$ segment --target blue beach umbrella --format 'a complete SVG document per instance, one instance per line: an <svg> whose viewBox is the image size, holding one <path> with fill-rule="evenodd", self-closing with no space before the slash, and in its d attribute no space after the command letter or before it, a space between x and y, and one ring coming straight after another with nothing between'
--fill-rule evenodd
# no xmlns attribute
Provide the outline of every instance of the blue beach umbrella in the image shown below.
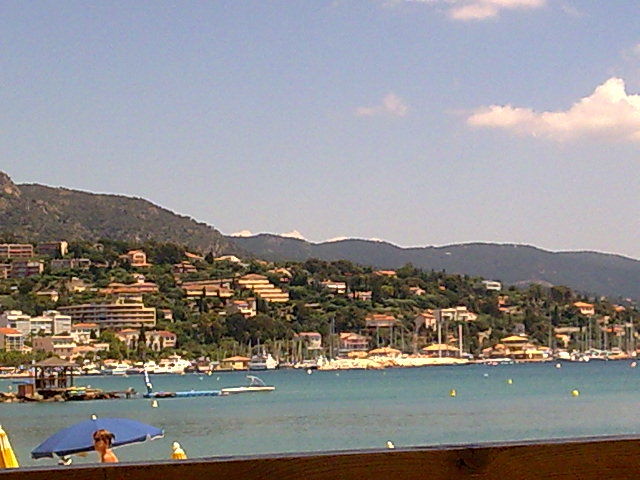
<svg viewBox="0 0 640 480"><path fill-rule="evenodd" d="M115 437L112 446L116 447L134 443L138 443L163 437L164 433L162 429L127 418L98 418L92 415L92 418L63 429L48 438L31 452L32 458L36 459L48 457L54 458L54 454L60 457L94 450L93 441L93 432L103 429L110 431Z"/></svg>

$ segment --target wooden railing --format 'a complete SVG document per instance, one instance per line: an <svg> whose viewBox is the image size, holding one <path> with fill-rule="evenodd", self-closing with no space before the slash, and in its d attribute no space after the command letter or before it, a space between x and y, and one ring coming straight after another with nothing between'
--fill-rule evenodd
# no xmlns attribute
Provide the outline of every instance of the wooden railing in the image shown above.
<svg viewBox="0 0 640 480"><path fill-rule="evenodd" d="M559 441L422 448L336 452L304 454L214 458L159 462L43 468L29 468L1 471L0 480L255 480L262 479L285 480L465 480L557 480L561 479L582 480L640 480L640 438L615 436Z"/></svg>

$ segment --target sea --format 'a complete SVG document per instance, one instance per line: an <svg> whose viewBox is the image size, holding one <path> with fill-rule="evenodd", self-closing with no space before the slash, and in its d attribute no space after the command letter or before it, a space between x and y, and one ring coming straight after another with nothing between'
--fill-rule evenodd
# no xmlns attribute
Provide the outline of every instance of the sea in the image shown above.
<svg viewBox="0 0 640 480"><path fill-rule="evenodd" d="M592 436L640 433L640 368L633 368L628 361L591 362L587 363L537 364L448 366L379 370L323 371L281 370L256 373L268 384L276 387L276 391L215 397L159 399L157 408L152 408L152 400L141 398L79 402L0 404L0 420L22 466L48 466L58 463L53 459L31 460L30 451L56 431L92 416L132 418L165 429L164 438L119 448L116 452L121 461L140 461L169 459L172 442L179 441L189 458L261 454L384 448L389 440L398 448L406 447L570 438ZM208 390L247 384L246 371L211 374L151 375L154 389L167 391ZM95 376L76 378L76 384L120 391L132 387L141 393L145 388L141 374L124 377ZM92 451L87 457L74 457L74 463L97 462L97 455ZM9 380L1 380L0 391L17 387Z"/></svg>

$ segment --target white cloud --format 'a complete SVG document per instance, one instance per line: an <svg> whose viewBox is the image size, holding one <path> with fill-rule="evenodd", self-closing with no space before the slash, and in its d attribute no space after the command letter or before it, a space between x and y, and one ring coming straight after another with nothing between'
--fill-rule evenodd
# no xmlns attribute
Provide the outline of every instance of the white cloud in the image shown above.
<svg viewBox="0 0 640 480"><path fill-rule="evenodd" d="M577 18L582 17L585 15L583 12L576 7L572 5L568 5L566 4L561 6L561 10L568 16Z"/></svg>
<svg viewBox="0 0 640 480"><path fill-rule="evenodd" d="M627 94L624 81L619 78L612 77L596 88L592 94L577 101L569 109L562 111L549 111L537 112L529 108L517 107L509 105L494 105L480 108L467 118L467 124L477 127L500 128L525 135L546 137L556 140L568 140L585 136L597 136L612 139L622 139L640 142L640 95Z"/></svg>
<svg viewBox="0 0 640 480"><path fill-rule="evenodd" d="M448 14L452 19L464 21L483 20L498 17L502 10L529 9L539 8L547 5L547 0L404 0L408 3L444 4L448 5Z"/></svg>
<svg viewBox="0 0 640 480"><path fill-rule="evenodd" d="M404 117L408 112L409 108L401 97L392 92L384 97L379 105L359 107L355 109L355 114L358 116L374 116L383 115L395 117Z"/></svg>
<svg viewBox="0 0 640 480"><path fill-rule="evenodd" d="M540 8L546 4L546 0L458 0L451 3L454 5L449 9L449 14L453 19L466 21L471 20L482 20L499 16L501 10L518 9L527 9Z"/></svg>

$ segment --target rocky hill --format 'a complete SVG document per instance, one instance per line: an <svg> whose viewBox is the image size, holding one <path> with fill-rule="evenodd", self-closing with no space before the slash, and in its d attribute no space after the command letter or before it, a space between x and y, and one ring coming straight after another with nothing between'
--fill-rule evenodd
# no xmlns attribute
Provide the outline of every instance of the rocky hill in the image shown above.
<svg viewBox="0 0 640 480"><path fill-rule="evenodd" d="M568 286L583 292L640 300L640 261L621 256L594 252L550 252L529 246L476 243L438 247L402 248L389 243L354 239L316 244L296 239L264 234L246 238L226 237L211 226L174 213L143 199L116 195L99 194L32 184L15 185L8 176L0 171L0 236L27 241L66 239L96 240L103 238L132 241L153 240L183 244L203 252L211 251L215 254L248 252L256 257L268 260L290 260L303 261L309 258L328 260L343 259L380 268L397 268L408 263L420 268L438 270L500 280L508 284L538 283Z"/></svg>
<svg viewBox="0 0 640 480"><path fill-rule="evenodd" d="M17 240L38 241L65 239L97 240L103 238L132 241L158 240L183 244L203 252L211 251L215 254L238 252L237 247L214 228L188 217L179 215L143 199L116 195L98 194L62 188L56 188L33 184L15 185L7 174L0 172L0 235L13 237Z"/></svg>
<svg viewBox="0 0 640 480"><path fill-rule="evenodd" d="M309 258L328 260L343 259L380 268L397 268L409 263L424 269L445 270L449 273L466 274L500 280L508 284L520 284L537 283L569 286L583 292L640 300L640 261L617 255L589 252L551 252L530 246L481 243L462 244L438 247L403 248L384 242L353 239L332 242L314 243L262 233L252 237L232 238L238 246L261 258L269 260L291 260L302 261Z"/></svg>

